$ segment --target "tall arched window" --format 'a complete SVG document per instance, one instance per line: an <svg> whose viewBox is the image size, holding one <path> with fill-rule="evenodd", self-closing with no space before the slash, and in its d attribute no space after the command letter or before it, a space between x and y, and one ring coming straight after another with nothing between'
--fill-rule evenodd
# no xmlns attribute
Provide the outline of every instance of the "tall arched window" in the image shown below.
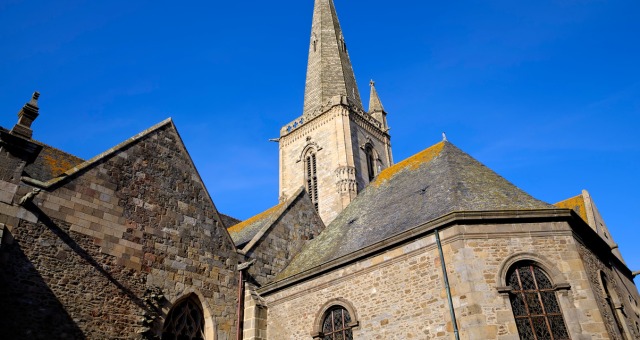
<svg viewBox="0 0 640 340"><path fill-rule="evenodd" d="M168 313L163 327L162 340L204 340L204 315L199 301L196 296L192 295L174 305Z"/></svg>
<svg viewBox="0 0 640 340"><path fill-rule="evenodd" d="M310 150L305 157L306 184L306 189L313 204L317 212L318 210L318 188L317 169L316 165L317 161L316 158L316 154L314 150Z"/></svg>
<svg viewBox="0 0 640 340"><path fill-rule="evenodd" d="M520 339L531 340L540 340L544 339L559 340L570 339L555 293L553 285L548 276L535 264L523 262L514 265L508 273L507 278L511 290L509 295Z"/></svg>
<svg viewBox="0 0 640 340"><path fill-rule="evenodd" d="M323 320L322 327L322 340L352 340L353 336L351 326L352 319L348 311L343 306L335 306L327 311Z"/></svg>
<svg viewBox="0 0 640 340"><path fill-rule="evenodd" d="M368 178L370 182L375 178L375 160L373 146L372 148L371 144L367 144L365 147L365 155L367 164L367 168Z"/></svg>

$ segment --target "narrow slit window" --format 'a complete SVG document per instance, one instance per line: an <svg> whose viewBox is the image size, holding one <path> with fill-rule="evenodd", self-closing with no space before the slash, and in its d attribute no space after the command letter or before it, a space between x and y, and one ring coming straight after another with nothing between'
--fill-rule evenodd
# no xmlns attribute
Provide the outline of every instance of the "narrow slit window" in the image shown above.
<svg viewBox="0 0 640 340"><path fill-rule="evenodd" d="M374 154L372 146L368 144L365 148L365 153L367 165L367 171L369 182L371 182L375 177L375 161Z"/></svg>
<svg viewBox="0 0 640 340"><path fill-rule="evenodd" d="M317 163L316 156L315 152L311 152L305 157L306 177L306 186L307 192L317 212L319 208L318 199L318 191L317 168Z"/></svg>

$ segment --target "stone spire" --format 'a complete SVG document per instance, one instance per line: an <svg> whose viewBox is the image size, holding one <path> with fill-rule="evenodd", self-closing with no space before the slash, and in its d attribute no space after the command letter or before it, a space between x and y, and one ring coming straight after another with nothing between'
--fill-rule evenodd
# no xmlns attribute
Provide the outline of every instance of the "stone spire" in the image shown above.
<svg viewBox="0 0 640 340"><path fill-rule="evenodd" d="M369 106L369 113L371 114L375 112L382 111L384 111L384 109L380 99L375 88L375 83L372 79L370 82L370 89L371 87Z"/></svg>
<svg viewBox="0 0 640 340"><path fill-rule="evenodd" d="M37 91L33 93L32 98L29 102L24 105L22 109L18 113L18 121L11 131L12 134L20 136L29 139L32 137L32 132L31 125L36 118L37 118L39 114L38 99L41 94Z"/></svg>
<svg viewBox="0 0 640 340"><path fill-rule="evenodd" d="M377 120L382 123L383 129L386 130L388 129L386 118L386 112L383 106L375 88L375 82L371 79L370 84L371 91L370 94L369 109L368 113L372 116Z"/></svg>
<svg viewBox="0 0 640 340"><path fill-rule="evenodd" d="M362 110L362 104L356 83L346 44L338 20L333 0L315 0L306 79L303 116L307 117L314 116L319 113L320 108L335 96L344 96L348 98L348 102Z"/></svg>

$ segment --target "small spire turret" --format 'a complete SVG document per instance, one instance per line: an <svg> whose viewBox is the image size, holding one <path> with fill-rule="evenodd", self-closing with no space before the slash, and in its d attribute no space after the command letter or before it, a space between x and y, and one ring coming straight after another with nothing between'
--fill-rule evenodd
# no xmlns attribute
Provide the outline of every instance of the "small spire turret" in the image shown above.
<svg viewBox="0 0 640 340"><path fill-rule="evenodd" d="M384 131L388 129L386 118L386 112L382 104L377 92L375 88L375 83L372 79L370 82L371 93L370 91L369 114L373 116L377 120L382 123Z"/></svg>

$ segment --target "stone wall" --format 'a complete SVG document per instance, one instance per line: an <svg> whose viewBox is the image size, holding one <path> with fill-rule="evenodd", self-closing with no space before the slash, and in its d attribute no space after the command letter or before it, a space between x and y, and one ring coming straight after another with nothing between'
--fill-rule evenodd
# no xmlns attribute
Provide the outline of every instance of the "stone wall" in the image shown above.
<svg viewBox="0 0 640 340"><path fill-rule="evenodd" d="M251 278L259 285L264 285L273 279L278 273L284 269L305 244L309 240L315 238L324 228L324 224L315 210L306 192L302 192L289 206L255 245L246 254L247 260L255 260L254 264L247 270Z"/></svg>
<svg viewBox="0 0 640 340"><path fill-rule="evenodd" d="M237 255L231 239L219 220L219 216L172 123L168 121L155 127L126 143L109 151L92 163L38 194L28 206L0 205L0 215L21 217L21 222L6 226L15 240L9 249L3 244L1 274L5 288L0 293L29 297L15 302L22 307L15 306L7 296L0 298L0 316L3 328L22 333L24 324L36 334L46 334L60 326L68 334L82 334L89 338L134 338L146 331L149 336L160 335L163 319L173 302L192 292L198 296L206 315L205 326L209 340L216 331L219 340L235 338L237 280L236 273ZM34 308L30 301L37 301L36 296L45 296L46 309L38 313L14 314L16 308ZM64 321L47 319L46 307L66 311ZM22 184L15 195L20 197L32 189Z"/></svg>
<svg viewBox="0 0 640 340"><path fill-rule="evenodd" d="M608 339L607 333L576 245L576 241L567 223L540 223L454 226L440 232L458 327L462 339L519 339L508 295L501 291L509 264L522 260L537 261L559 287L556 294L572 339ZM310 280L270 293L263 294L268 310L268 336L274 339L310 339L322 306L333 299L340 299L349 302L357 314L358 326L353 330L354 338L373 339L448 339L454 336L434 234L430 234L367 259L358 261Z"/></svg>
<svg viewBox="0 0 640 340"><path fill-rule="evenodd" d="M578 243L577 245L581 259L582 259L586 270L589 283L590 283L601 314L605 322L607 332L610 339L636 339L640 338L640 329L637 327L640 322L636 302L638 298L638 293L637 289L628 289L631 283L630 280L624 280L621 273L605 263L610 263L605 256L599 256L588 248L582 243ZM611 296L607 297L603 285L601 273L604 274L607 280L606 284ZM612 300L613 310L611 307L608 300L610 297Z"/></svg>

